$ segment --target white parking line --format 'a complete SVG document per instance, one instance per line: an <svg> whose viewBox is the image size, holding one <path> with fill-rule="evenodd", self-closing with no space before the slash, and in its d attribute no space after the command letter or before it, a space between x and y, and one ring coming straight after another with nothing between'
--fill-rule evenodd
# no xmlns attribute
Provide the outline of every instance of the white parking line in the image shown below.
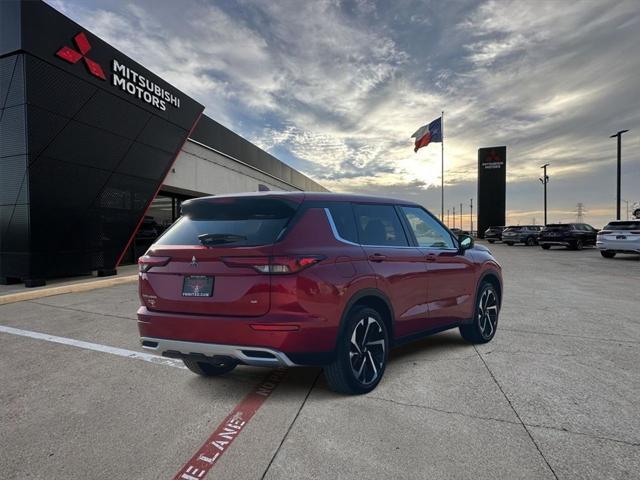
<svg viewBox="0 0 640 480"><path fill-rule="evenodd" d="M134 351L103 345L62 337L0 325L0 332L61 344L100 352L133 359L146 361L152 363L183 369L187 369L182 362L183 361L166 358L156 355Z"/></svg>

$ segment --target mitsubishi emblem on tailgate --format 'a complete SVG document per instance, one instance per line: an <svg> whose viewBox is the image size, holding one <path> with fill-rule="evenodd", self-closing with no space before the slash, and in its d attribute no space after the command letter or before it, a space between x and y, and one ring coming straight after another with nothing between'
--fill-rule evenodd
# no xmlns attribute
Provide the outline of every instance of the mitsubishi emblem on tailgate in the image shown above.
<svg viewBox="0 0 640 480"><path fill-rule="evenodd" d="M198 263L195 256L192 256L191 265L193 267L197 267L198 265Z"/></svg>

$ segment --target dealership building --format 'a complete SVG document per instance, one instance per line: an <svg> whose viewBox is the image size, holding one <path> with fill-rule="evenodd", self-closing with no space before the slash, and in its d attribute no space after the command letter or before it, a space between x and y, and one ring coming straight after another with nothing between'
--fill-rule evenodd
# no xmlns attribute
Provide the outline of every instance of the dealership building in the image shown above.
<svg viewBox="0 0 640 480"><path fill-rule="evenodd" d="M205 107L42 1L0 1L0 283L23 282L28 286L43 285L48 278L86 274L96 270L99 275L114 274L119 264L132 263L179 214L181 201L198 196L269 190L325 191L323 187L203 114Z"/></svg>

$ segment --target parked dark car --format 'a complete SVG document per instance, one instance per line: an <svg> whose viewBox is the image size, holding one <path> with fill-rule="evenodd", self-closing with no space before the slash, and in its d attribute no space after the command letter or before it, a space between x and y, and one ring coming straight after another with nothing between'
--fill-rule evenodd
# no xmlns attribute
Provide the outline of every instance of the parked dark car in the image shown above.
<svg viewBox="0 0 640 480"><path fill-rule="evenodd" d="M502 242L510 246L511 246L517 243L522 243L528 246L535 246L538 242L538 238L542 229L542 227L538 225L524 225L520 226L507 226L502 233Z"/></svg>
<svg viewBox="0 0 640 480"><path fill-rule="evenodd" d="M487 230L486 228L484 235L486 240L490 243L494 243L497 241L502 241L502 234L506 227L504 226L490 226Z"/></svg>
<svg viewBox="0 0 640 480"><path fill-rule="evenodd" d="M385 371L389 348L425 335L457 327L463 338L472 343L487 343L495 334L501 302L502 283L501 268L486 247L475 245L471 236L454 236L436 217L418 204L398 200L341 194L264 192L257 194L198 198L182 203L182 217L163 234L140 260L139 294L142 305L138 311L138 325L143 347L173 358L181 358L189 369L202 376L222 375L240 364L270 367L323 365L329 386L340 393L365 393L375 388Z"/></svg>
<svg viewBox="0 0 640 480"><path fill-rule="evenodd" d="M538 242L543 249L548 249L552 246L562 246L576 250L580 250L586 246L595 246L598 231L590 225L582 223L569 223L565 224L551 224L546 226L541 233Z"/></svg>
<svg viewBox="0 0 640 480"><path fill-rule="evenodd" d="M454 227L449 229L449 230L457 236L462 235L470 235L470 232L467 231L456 227Z"/></svg>

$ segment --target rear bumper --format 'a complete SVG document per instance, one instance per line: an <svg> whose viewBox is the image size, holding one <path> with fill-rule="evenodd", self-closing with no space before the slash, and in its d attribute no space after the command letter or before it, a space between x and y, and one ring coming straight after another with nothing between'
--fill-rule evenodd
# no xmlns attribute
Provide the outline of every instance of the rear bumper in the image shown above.
<svg viewBox="0 0 640 480"><path fill-rule="evenodd" d="M568 241L560 240L555 240L539 239L538 242L541 245L563 246L569 246L572 244Z"/></svg>
<svg viewBox="0 0 640 480"><path fill-rule="evenodd" d="M596 247L601 250L605 250L612 251L618 253L640 253L640 241L626 241L604 240L598 240L596 243Z"/></svg>
<svg viewBox="0 0 640 480"><path fill-rule="evenodd" d="M338 321L334 324L325 318L312 316L307 313L295 314L271 314L259 317L227 317L170 313L150 311L145 306L138 309L138 328L143 346L166 356L176 352L183 355L198 354L209 356L228 356L246 364L264 366L322 365L330 362L333 358L338 331Z"/></svg>
<svg viewBox="0 0 640 480"><path fill-rule="evenodd" d="M272 367L291 367L297 365L285 354L273 349L261 347L226 345L196 342L189 342L157 338L141 337L141 341L143 348L155 351L167 357L175 358L205 356L206 357L215 357L219 356L231 358L242 364L257 366Z"/></svg>

